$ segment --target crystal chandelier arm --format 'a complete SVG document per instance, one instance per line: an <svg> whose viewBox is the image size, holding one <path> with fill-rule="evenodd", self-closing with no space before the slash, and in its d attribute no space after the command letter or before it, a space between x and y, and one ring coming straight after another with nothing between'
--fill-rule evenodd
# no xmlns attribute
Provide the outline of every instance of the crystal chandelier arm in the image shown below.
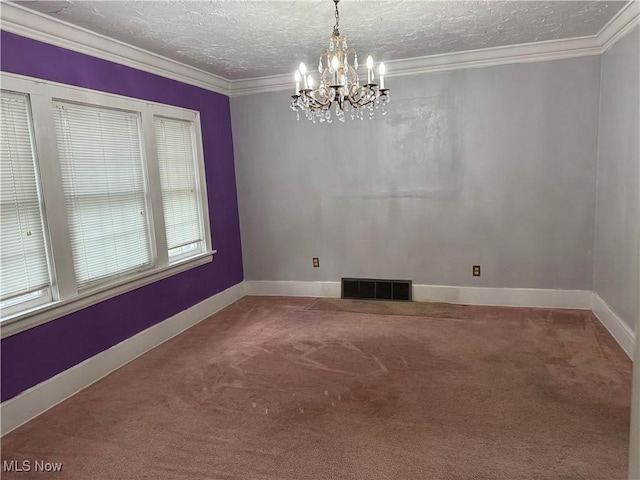
<svg viewBox="0 0 640 480"><path fill-rule="evenodd" d="M349 74L354 80L350 82L350 86L346 92L345 97L354 108L359 108L375 102L379 95L376 89L371 86L359 86L357 83L357 73L353 66L348 65Z"/></svg>
<svg viewBox="0 0 640 480"><path fill-rule="evenodd" d="M357 70L349 64L348 69L348 73L351 78L351 80L345 96L353 106L354 105L357 104L359 100L362 95L362 88L358 84Z"/></svg>
<svg viewBox="0 0 640 480"><path fill-rule="evenodd" d="M306 98L308 99L308 106L315 109L318 108L322 109L330 107L331 103L331 99L329 93L329 91L326 86L323 86L318 88L315 92L311 92L306 94ZM316 92L318 95L317 97Z"/></svg>
<svg viewBox="0 0 640 480"><path fill-rule="evenodd" d="M376 94L370 96L366 95L361 95L354 100L353 101L351 97L347 97L349 101L354 108L359 108L364 107L371 104L374 104L377 98ZM361 87L363 90L367 87Z"/></svg>

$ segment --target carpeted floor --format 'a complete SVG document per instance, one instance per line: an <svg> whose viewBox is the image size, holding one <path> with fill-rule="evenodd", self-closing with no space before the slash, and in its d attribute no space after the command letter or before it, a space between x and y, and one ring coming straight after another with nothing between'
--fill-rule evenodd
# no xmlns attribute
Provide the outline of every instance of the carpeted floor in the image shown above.
<svg viewBox="0 0 640 480"><path fill-rule="evenodd" d="M1 460L40 460L63 463L62 473L4 473L2 479L240 479L246 480L413 479L622 479L626 476L631 362L589 311L432 305L293 298L247 297L143 356L3 438Z"/></svg>

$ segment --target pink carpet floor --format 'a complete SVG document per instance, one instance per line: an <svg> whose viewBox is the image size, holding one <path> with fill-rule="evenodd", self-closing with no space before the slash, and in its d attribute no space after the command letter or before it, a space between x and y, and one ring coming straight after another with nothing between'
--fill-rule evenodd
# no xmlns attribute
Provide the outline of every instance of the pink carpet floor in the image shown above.
<svg viewBox="0 0 640 480"><path fill-rule="evenodd" d="M631 362L588 311L411 304L293 298L246 297L129 364L1 439L3 460L63 462L61 473L3 473L2 479L240 479L253 480L408 479L624 479L626 474Z"/></svg>

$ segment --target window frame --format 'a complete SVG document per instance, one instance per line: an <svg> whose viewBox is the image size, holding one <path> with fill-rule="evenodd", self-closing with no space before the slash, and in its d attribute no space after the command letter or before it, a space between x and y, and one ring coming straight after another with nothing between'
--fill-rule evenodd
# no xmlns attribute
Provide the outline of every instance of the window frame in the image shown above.
<svg viewBox="0 0 640 480"><path fill-rule="evenodd" d="M33 78L5 72L0 72L3 92L28 96L37 169L40 176L40 193L44 206L43 211L51 275L52 302L20 311L0 318L0 337L4 338L140 287L210 262L217 251L212 248L200 115L198 111ZM148 210L153 266L149 270L115 278L86 291L78 291L75 276L54 123L53 101L135 112L139 114L146 205ZM203 230L203 250L192 256L169 262L163 211L154 122L156 116L194 122L197 183L200 190L200 214Z"/></svg>
<svg viewBox="0 0 640 480"><path fill-rule="evenodd" d="M44 252L47 264L49 283L38 290L33 291L17 297L32 297L29 299L13 302L6 300L9 304L1 309L9 315L17 314L25 310L35 308L50 303L53 299L53 277L51 269L51 255L48 230L45 222L46 214L43 195L41 186L42 184L35 141L35 130L32 117L30 99L28 94L3 90L3 96L18 99L24 99L27 111L29 134L32 152L34 173L40 212L40 221L42 225L44 245Z"/></svg>
<svg viewBox="0 0 640 480"><path fill-rule="evenodd" d="M78 285L77 278L74 278L78 292L93 291L98 288L103 284L112 282L120 278L126 278L132 275L152 270L156 268L156 256L153 250L152 236L154 236L154 230L149 213L150 208L149 203L148 194L151 188L147 178L145 153L142 145L143 133L140 116L140 112L102 106L95 104L91 104L72 102L53 97L52 102L52 106L55 111L56 106L69 106L77 108L85 107L89 109L108 112L110 111L122 113L135 118L140 150L141 183L145 214L144 228L149 236L148 241L149 252L150 254L148 263L125 270L100 278L96 278L88 282L83 286ZM65 201L65 210L67 205Z"/></svg>
<svg viewBox="0 0 640 480"><path fill-rule="evenodd" d="M199 159L202 154L202 144L201 131L199 123L192 122L194 127L192 128L194 155L194 170L196 177L196 183L199 189L203 188L200 180L205 175L204 171L201 167ZM205 225L205 221L203 201L203 192L200 191L197 199L199 220L201 225ZM190 122L191 121L174 116L171 117L154 112L153 116L154 126L154 134L155 132L155 123L156 119L178 120ZM173 256L169 256L169 264L177 263L184 259L189 257L188 252ZM207 232L203 232L203 238L197 252L203 251L206 247L206 238ZM156 159L158 159L158 168L159 166L159 158L156 151ZM169 249L167 245L167 254L169 254ZM162 196L162 188L160 188L160 193ZM153 145L157 145L156 141ZM165 234L166 232L166 224L165 226Z"/></svg>

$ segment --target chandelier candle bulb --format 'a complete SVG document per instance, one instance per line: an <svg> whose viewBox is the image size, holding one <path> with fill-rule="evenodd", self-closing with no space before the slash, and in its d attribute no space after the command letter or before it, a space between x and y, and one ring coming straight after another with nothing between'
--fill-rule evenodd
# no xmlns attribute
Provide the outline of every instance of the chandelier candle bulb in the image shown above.
<svg viewBox="0 0 640 480"><path fill-rule="evenodd" d="M301 76L299 70L296 70L294 77L295 79L295 94L298 95L299 95L300 89L300 80Z"/></svg>
<svg viewBox="0 0 640 480"><path fill-rule="evenodd" d="M299 68L300 73L302 77L304 85L304 89L306 89L308 88L307 84L306 73L306 67L304 63L305 62L301 62Z"/></svg>
<svg viewBox="0 0 640 480"><path fill-rule="evenodd" d="M379 66L380 84L380 89L384 89L384 75L386 71L386 68L383 62L381 62Z"/></svg>
<svg viewBox="0 0 640 480"><path fill-rule="evenodd" d="M307 78L307 84L309 89L313 89L313 79L310 74Z"/></svg>
<svg viewBox="0 0 640 480"><path fill-rule="evenodd" d="M366 61L367 71L368 84L372 84L373 82L373 60L371 56L369 55Z"/></svg>

